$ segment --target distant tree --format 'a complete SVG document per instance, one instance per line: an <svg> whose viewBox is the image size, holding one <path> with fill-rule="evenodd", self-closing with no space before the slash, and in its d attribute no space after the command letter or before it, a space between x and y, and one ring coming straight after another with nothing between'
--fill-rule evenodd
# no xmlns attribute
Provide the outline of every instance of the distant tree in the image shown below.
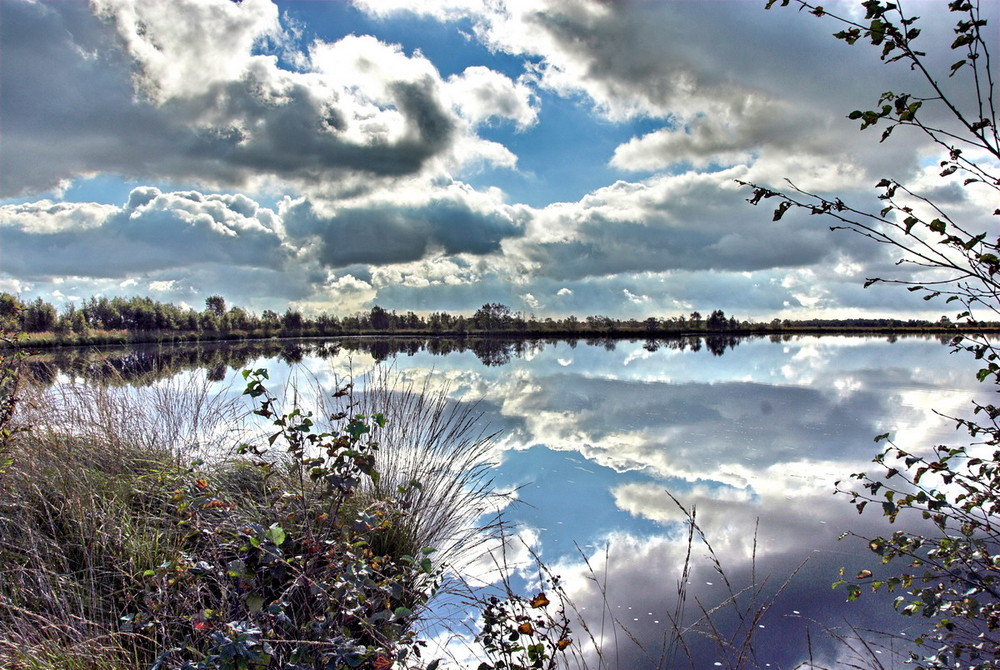
<svg viewBox="0 0 1000 670"><path fill-rule="evenodd" d="M227 314L228 327L233 330L248 330L251 326L251 319L249 314L243 308L234 306L230 308Z"/></svg>
<svg viewBox="0 0 1000 670"><path fill-rule="evenodd" d="M212 312L218 317L224 316L227 310L225 299L219 295L213 295L206 298L205 302L206 310Z"/></svg>
<svg viewBox="0 0 1000 670"><path fill-rule="evenodd" d="M472 320L475 328L481 330L489 331L494 330L505 330L510 328L512 324L513 315L509 307L500 303L487 303L482 306L473 316Z"/></svg>
<svg viewBox="0 0 1000 670"><path fill-rule="evenodd" d="M10 331L19 329L21 325L20 322L21 314L25 306L17 297L9 293L0 293L0 330Z"/></svg>
<svg viewBox="0 0 1000 670"><path fill-rule="evenodd" d="M288 308L283 316L281 320L282 324L282 329L287 332L293 333L302 330L304 323L304 318L301 312Z"/></svg>
<svg viewBox="0 0 1000 670"><path fill-rule="evenodd" d="M77 334L84 334L88 330L85 316L82 310L78 310L74 303L67 303L57 325L57 331L65 334L71 332Z"/></svg>
<svg viewBox="0 0 1000 670"><path fill-rule="evenodd" d="M281 324L281 319L278 313L272 310L268 309L262 312L261 317L261 324L265 329L272 330L279 328Z"/></svg>
<svg viewBox="0 0 1000 670"><path fill-rule="evenodd" d="M390 323L390 315L385 309L377 305L372 307L369 316L372 329L377 330L385 330L389 329Z"/></svg>
<svg viewBox="0 0 1000 670"><path fill-rule="evenodd" d="M722 310L717 309L711 313L706 323L707 329L711 331L717 331L726 330L728 323L725 315Z"/></svg>
<svg viewBox="0 0 1000 670"><path fill-rule="evenodd" d="M27 332L44 332L54 330L57 323L58 315L56 308L39 297L27 305L23 311L22 324L23 329Z"/></svg>

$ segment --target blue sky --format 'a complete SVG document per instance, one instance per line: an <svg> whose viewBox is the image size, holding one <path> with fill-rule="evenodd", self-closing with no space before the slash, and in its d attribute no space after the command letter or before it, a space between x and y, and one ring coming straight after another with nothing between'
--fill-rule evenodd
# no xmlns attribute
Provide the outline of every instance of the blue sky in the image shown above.
<svg viewBox="0 0 1000 670"><path fill-rule="evenodd" d="M736 178L779 185L786 176L809 189L871 205L873 184L885 175L903 179L924 190L939 188L937 148L904 133L881 145L844 116L887 90L921 90L904 65L883 66L869 46L848 47L830 37L836 25L790 8L765 11L763 0L521 1L434 0L426 2L225 0L49 2L8 1L0 5L0 129L0 290L62 303L96 295L143 295L200 308L213 293L257 311L288 307L348 315L376 304L397 310L470 312L492 300L533 315L669 316L719 308L742 318L917 314L934 318L949 310L888 287L860 288L867 277L898 274L892 253L803 217L771 222L769 209L750 208ZM951 20L936 2L903 3L922 18L930 67L948 71ZM985 196L953 187L949 207L975 230L993 208ZM857 17L857 2L832 2L826 9ZM999 5L984 2L984 14L995 23Z"/></svg>

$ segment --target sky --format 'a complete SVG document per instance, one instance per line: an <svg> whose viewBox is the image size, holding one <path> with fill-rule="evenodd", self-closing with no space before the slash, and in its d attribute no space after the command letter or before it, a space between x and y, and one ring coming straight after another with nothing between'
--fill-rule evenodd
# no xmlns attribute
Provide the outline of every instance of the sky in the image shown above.
<svg viewBox="0 0 1000 670"><path fill-rule="evenodd" d="M529 316L606 315L621 318L665 317L717 309L745 319L878 316L936 317L956 311L892 286L862 287L867 277L903 277L892 252L813 217L790 215L773 223L771 207L751 207L737 179L780 186L786 177L806 189L877 209L872 186L884 176L912 183L974 229L986 229L991 195L938 175L939 150L917 135L898 132L884 144L845 115L874 105L882 91L924 91L905 64L884 65L870 45L849 46L831 37L838 25L790 8L764 9L764 0L635 0L620 2L545 0L362 0L320 1L219 0L50 2L2 1L0 14L0 290L61 304L94 296L142 296L201 309L210 294L255 311L293 309L347 315L378 305L396 311L471 313L486 302L500 302ZM956 58L945 2L903 2L920 20L929 65L943 76ZM826 10L860 18L858 2L826 2ZM967 102L961 76L943 80L959 102ZM1000 22L1000 3L984 2L990 26Z"/></svg>

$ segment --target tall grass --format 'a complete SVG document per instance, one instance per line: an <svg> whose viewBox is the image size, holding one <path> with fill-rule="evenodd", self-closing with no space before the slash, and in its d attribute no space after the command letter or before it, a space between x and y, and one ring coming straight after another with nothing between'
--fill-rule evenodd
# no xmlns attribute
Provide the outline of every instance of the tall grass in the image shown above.
<svg viewBox="0 0 1000 670"><path fill-rule="evenodd" d="M14 419L27 430L16 434L8 446L13 463L0 477L0 664L5 668L138 667L144 645L140 633L123 631L120 617L134 606L136 577L180 552L183 538L166 512L167 501L186 473L186 464L207 447L206 439L236 439L246 410L214 393L202 381L180 381L137 391L113 386L66 385L24 390Z"/></svg>
<svg viewBox="0 0 1000 670"><path fill-rule="evenodd" d="M407 379L390 368L379 367L352 387L346 395L330 399L329 413L385 414L388 420L378 435L379 447L376 458L376 468L380 475L377 481L366 482L366 493L374 499L397 497L401 489L407 491L402 501L410 510L410 521L406 527L411 542L422 547L433 547L442 562L457 567L481 557L485 541L499 532L498 511L509 503L509 496L493 488L491 456L498 433L491 431L476 403L452 399L452 386L445 381L436 385L433 376L425 376L420 384Z"/></svg>
<svg viewBox="0 0 1000 670"><path fill-rule="evenodd" d="M254 457L237 456L235 446L252 441L249 399L214 393L208 383L191 376L141 389L68 383L25 393L18 406L16 422L31 429L16 434L8 446L14 464L0 472L0 667L18 669L180 667L182 657L209 663L213 646L190 656L192 625L202 620L205 629L222 630L212 617L251 616L261 605L247 605L239 580L209 575L200 581L191 577L201 565L228 566L242 555L238 540L248 524L264 529L282 524L289 536L282 550L306 556L317 539L333 549L342 539L362 543L344 551L345 570L369 569L356 561L412 560L411 577L394 578L388 567L381 573L402 587L403 603L418 612L427 595L405 596L409 588L428 583L421 561L423 547L435 548L435 565L469 556L492 526L478 522L499 504L491 491L486 460L494 436L481 427L474 407L450 401L447 388L413 387L384 374L365 381L365 391L343 397L328 413L386 414L392 417L377 439L377 479L366 480L344 508L343 520L322 522L319 507L293 517L289 501L322 498L323 485L307 477L310 465L277 450ZM291 580L280 599L295 598L300 586L319 577L282 559L281 567ZM354 518L382 519L359 535ZM268 431L256 426L257 444L265 444ZM386 631L414 621L404 615L398 624L385 624ZM393 636L371 638L392 645Z"/></svg>

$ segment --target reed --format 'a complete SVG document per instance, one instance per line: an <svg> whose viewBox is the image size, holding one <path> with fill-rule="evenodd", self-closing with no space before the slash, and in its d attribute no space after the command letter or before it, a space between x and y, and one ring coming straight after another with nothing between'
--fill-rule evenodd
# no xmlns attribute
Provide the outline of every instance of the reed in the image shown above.
<svg viewBox="0 0 1000 670"><path fill-rule="evenodd" d="M498 511L509 504L510 495L493 489L491 457L498 433L485 424L477 403L454 399L449 382L435 384L432 376L426 376L419 383L405 378L390 368L380 367L352 386L348 395L332 399L331 413L385 414L388 423L378 433L379 448L375 458L379 480L365 482L365 494L374 499L384 499L405 493L403 502L410 511L406 531L410 536L410 542L419 547L433 547L441 561L454 567L481 558L484 542L499 532Z"/></svg>

